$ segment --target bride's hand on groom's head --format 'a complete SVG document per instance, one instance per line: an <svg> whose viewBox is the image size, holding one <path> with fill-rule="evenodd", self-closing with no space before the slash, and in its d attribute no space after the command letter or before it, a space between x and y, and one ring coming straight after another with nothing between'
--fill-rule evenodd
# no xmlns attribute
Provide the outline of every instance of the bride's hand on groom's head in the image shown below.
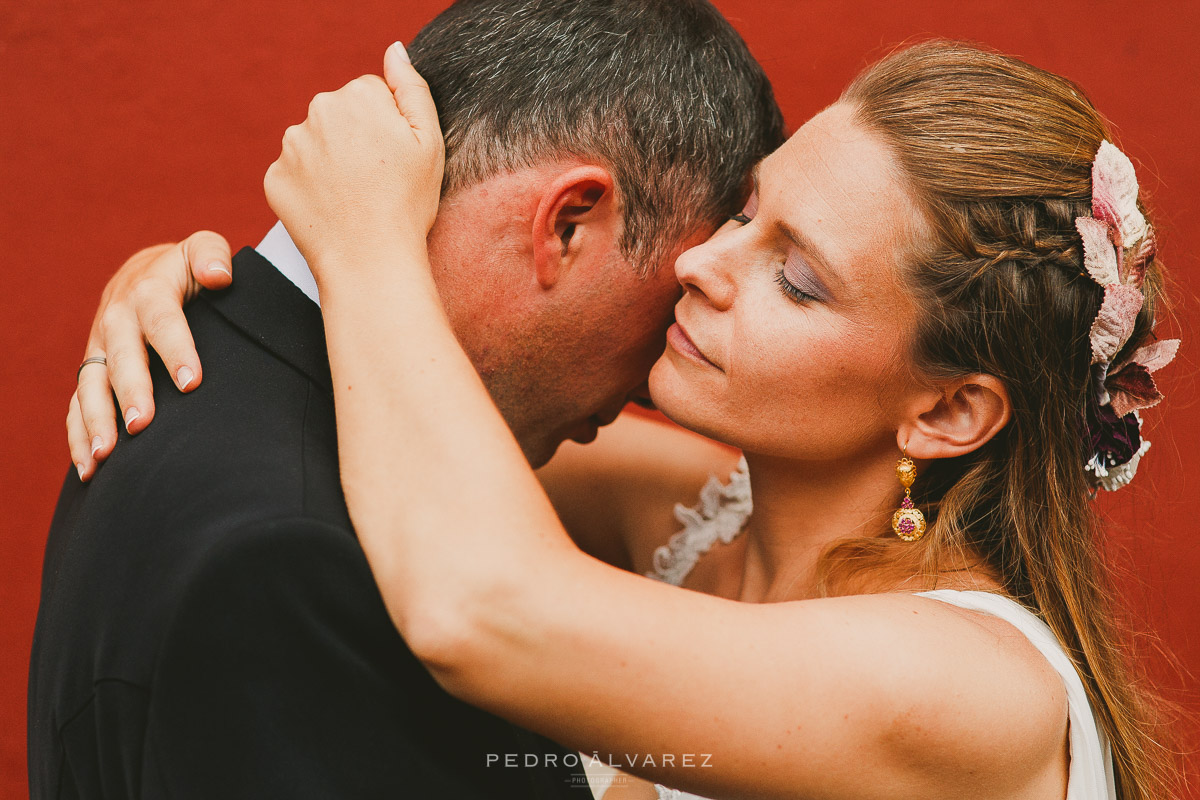
<svg viewBox="0 0 1200 800"><path fill-rule="evenodd" d="M180 391L191 391L201 382L201 365L182 307L202 289L224 289L232 283L232 264L229 244L220 234L201 230L179 243L160 245L143 250L128 259L106 285L88 337L84 359L104 358L104 363L90 362L79 371L77 388L71 399L66 424L72 460L83 481L91 478L99 462L110 454L117 441L118 415L112 399L115 393L121 418L130 434L136 434L148 426L154 416L153 387L148 365L147 344L157 352Z"/></svg>
<svg viewBox="0 0 1200 800"><path fill-rule="evenodd" d="M268 201L305 255L319 282L328 276L322 274L323 261L370 266L372 259L355 257L396 251L397 246L422 245L437 213L444 163L444 147L436 111L426 83L412 67L399 43L390 47L384 60L388 83L376 76L362 76L336 91L317 95L310 103L307 120L286 130L279 158L269 168L263 181Z"/></svg>

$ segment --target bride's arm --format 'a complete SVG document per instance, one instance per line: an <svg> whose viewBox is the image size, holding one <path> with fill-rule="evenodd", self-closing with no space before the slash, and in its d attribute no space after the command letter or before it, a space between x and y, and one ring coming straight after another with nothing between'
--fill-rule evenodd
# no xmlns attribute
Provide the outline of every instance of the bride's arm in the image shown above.
<svg viewBox="0 0 1200 800"><path fill-rule="evenodd" d="M139 433L151 424L155 410L148 360L150 350L156 351L181 391L193 391L203 381L202 365L182 309L202 288L221 289L231 286L233 271L229 243L218 234L202 230L177 243L147 248L131 256L107 282L91 327L83 357L106 357L107 364L91 364L81 372L76 391L70 399L66 428L71 457L82 480L89 480L118 444L117 426L124 423L130 435ZM538 475L572 539L586 552L609 563L640 572L649 570L652 551L680 527L672 511L675 503L692 504L709 475L725 476L738 458L735 452L693 433L628 413L601 430L595 443L585 446L568 441Z"/></svg>
<svg viewBox="0 0 1200 800"><path fill-rule="evenodd" d="M229 243L217 233L202 230L177 243L149 247L131 256L107 282L91 327L83 357L105 356L107 363L90 365L81 372L77 388L70 400L66 427L71 457L82 480L88 481L117 445L117 426L123 423L132 435L151 425L155 410L148 357L154 349L181 391L194 391L203 380L202 363L191 336L183 308L201 288L222 289L231 285L233 272ZM722 477L732 469L736 453L697 435L629 413L603 429L591 446L565 442L551 463L539 470L539 477L572 539L586 552L609 563L639 572L648 570L653 550L680 527L673 514L674 503L693 504L697 491L711 473Z"/></svg>
<svg viewBox="0 0 1200 800"><path fill-rule="evenodd" d="M907 596L849 598L759 605L738 603L667 586L605 565L576 549L449 327L429 272L424 239L438 191L440 150L433 107L414 71L392 62L401 82L399 120L381 83L364 78L314 102L308 122L293 131L267 177L268 198L312 263L321 289L335 392L343 485L352 517L392 618L410 646L449 692L576 748L636 755L633 772L711 796L820 797L1014 796L1054 753L1044 742L1061 734L1055 714L1030 714L1031 698L1041 690L1007 659L998 658L995 635L931 601Z"/></svg>
<svg viewBox="0 0 1200 800"><path fill-rule="evenodd" d="M123 421L131 435L151 425L155 410L148 357L153 348L182 391L192 392L203 381L202 365L182 309L201 288L222 289L231 284L233 272L229 243L218 234L201 230L180 242L147 248L130 257L106 284L91 329L83 357L105 356L107 365L93 364L82 370L76 391L71 397L67 422L68 445L81 479L88 481L117 445L117 426ZM674 503L693 504L698 489L710 475L725 476L733 467L736 453L695 434L627 412L612 425L602 429L596 443L584 446L569 441L538 475L572 539L586 552L609 563L640 572L648 571L653 550L680 527L673 514Z"/></svg>

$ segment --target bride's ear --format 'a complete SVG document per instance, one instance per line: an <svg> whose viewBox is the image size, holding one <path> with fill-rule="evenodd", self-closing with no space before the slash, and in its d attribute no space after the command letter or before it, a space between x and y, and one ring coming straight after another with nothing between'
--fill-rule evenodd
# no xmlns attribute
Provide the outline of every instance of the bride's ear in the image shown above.
<svg viewBox="0 0 1200 800"><path fill-rule="evenodd" d="M908 456L918 459L952 458L972 452L991 440L1010 420L1012 411L1010 397L1003 383L992 375L974 374L951 381L934 390L921 393L914 401L911 412L898 429L898 446L907 445Z"/></svg>
<svg viewBox="0 0 1200 800"><path fill-rule="evenodd" d="M620 214L614 198L614 179L606 169L591 164L572 168L560 174L545 186L534 215L532 235L534 262L537 281L543 289L552 288L590 245L600 245L606 250L614 228L614 214Z"/></svg>

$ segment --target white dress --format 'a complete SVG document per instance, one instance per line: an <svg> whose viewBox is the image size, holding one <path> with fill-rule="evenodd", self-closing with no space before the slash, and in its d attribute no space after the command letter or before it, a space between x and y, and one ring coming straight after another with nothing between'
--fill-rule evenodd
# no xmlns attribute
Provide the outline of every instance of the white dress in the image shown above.
<svg viewBox="0 0 1200 800"><path fill-rule="evenodd" d="M1115 784L1109 744L1094 715L1077 671L1049 627L1033 613L1017 602L1001 595L978 591L935 590L918 595L1003 619L1028 638L1061 677L1068 697L1070 754L1069 780L1065 800L1116 800ZM700 502L695 508L676 506L676 517L684 527L654 554L654 571L647 576L679 586L700 558L718 541L729 543L740 533L752 510L750 480L744 458L726 485L712 477L702 490ZM658 800L706 800L698 796L657 785Z"/></svg>

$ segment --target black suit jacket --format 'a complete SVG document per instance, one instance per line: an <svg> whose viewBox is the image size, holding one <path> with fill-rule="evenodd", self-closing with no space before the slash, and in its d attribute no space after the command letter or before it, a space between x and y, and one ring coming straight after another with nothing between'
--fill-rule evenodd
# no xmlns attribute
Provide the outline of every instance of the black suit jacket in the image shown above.
<svg viewBox="0 0 1200 800"><path fill-rule="evenodd" d="M237 281L230 291L202 295L186 311L205 368L203 382L190 396L177 393L160 361L152 358L157 417L145 432L122 441L88 486L68 474L55 512L47 547L29 685L29 766L32 798L522 798L589 797L581 770L561 747L448 696L412 655L390 621L349 521L339 483L331 384L319 309L253 249L245 248L235 258Z"/></svg>

